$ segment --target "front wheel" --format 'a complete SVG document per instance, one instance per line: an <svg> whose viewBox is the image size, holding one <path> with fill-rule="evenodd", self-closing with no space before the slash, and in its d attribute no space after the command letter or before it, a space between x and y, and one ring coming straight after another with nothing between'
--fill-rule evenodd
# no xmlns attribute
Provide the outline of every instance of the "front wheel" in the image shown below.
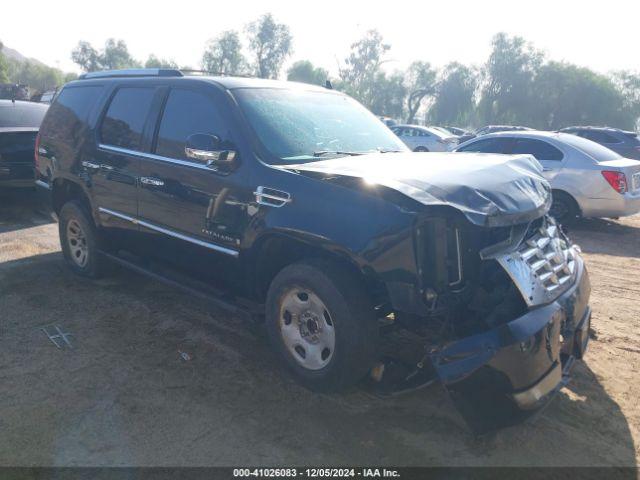
<svg viewBox="0 0 640 480"><path fill-rule="evenodd" d="M298 382L315 391L338 391L350 387L366 375L374 362L378 339L378 329L372 304L361 282L348 269L327 262L310 261L286 266L272 281L267 297L267 329L273 346Z"/></svg>
<svg viewBox="0 0 640 480"><path fill-rule="evenodd" d="M93 221L80 204L72 201L63 205L59 215L59 234L62 251L67 264L76 274L97 279L102 274L104 261L99 252L99 235Z"/></svg>
<svg viewBox="0 0 640 480"><path fill-rule="evenodd" d="M419 146L414 149L414 152L429 152L428 148L427 148L423 146Z"/></svg>

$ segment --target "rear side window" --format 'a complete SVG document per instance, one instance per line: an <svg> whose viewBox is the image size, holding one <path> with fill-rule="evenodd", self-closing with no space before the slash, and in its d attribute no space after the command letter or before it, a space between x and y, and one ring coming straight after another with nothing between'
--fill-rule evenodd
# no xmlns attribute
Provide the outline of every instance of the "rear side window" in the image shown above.
<svg viewBox="0 0 640 480"><path fill-rule="evenodd" d="M469 145L458 150L462 152L494 153L498 153L502 154L507 153L512 141L510 138L488 138L486 139L479 140Z"/></svg>
<svg viewBox="0 0 640 480"><path fill-rule="evenodd" d="M165 106L158 133L155 153L161 156L192 161L185 154L185 143L189 136L196 133L216 135L225 141L224 135L227 129L223 123L219 110L213 99L201 93L183 89L173 89L170 93Z"/></svg>
<svg viewBox="0 0 640 480"><path fill-rule="evenodd" d="M48 138L78 138L77 134L73 134L87 121L89 114L96 103L103 88L102 86L86 86L84 87L68 87L64 88L50 108L42 127L42 134Z"/></svg>
<svg viewBox="0 0 640 480"><path fill-rule="evenodd" d="M598 143L611 144L624 143L619 139L613 135L606 132L598 131L585 131L580 135Z"/></svg>
<svg viewBox="0 0 640 480"><path fill-rule="evenodd" d="M548 160L561 161L564 156L562 152L552 145L544 141L533 139L522 138L520 139L516 139L512 152L514 154L531 154L538 160Z"/></svg>
<svg viewBox="0 0 640 480"><path fill-rule="evenodd" d="M149 113L156 89L152 87L123 87L118 89L111 102L102 123L100 131L101 143L116 146L132 150L141 150L144 126Z"/></svg>

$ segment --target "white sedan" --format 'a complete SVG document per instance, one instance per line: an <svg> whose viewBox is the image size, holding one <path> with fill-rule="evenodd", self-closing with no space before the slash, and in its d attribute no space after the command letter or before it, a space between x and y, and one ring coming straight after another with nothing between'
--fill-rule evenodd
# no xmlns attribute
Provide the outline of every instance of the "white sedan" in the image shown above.
<svg viewBox="0 0 640 480"><path fill-rule="evenodd" d="M586 217L608 217L613 218L631 215L640 212L640 161L625 158L609 149L589 140L574 135L554 132L530 131L521 132L504 132L486 135L468 141L456 148L455 152L470 152L516 154L529 154L535 157L542 166L544 176L550 183L553 190L553 203L550 213L560 221L565 222L579 216Z"/></svg>
<svg viewBox="0 0 640 480"><path fill-rule="evenodd" d="M451 151L457 144L457 137L450 134L448 135L442 131L434 128L412 125L395 125L390 128L410 149L416 152L442 152Z"/></svg>

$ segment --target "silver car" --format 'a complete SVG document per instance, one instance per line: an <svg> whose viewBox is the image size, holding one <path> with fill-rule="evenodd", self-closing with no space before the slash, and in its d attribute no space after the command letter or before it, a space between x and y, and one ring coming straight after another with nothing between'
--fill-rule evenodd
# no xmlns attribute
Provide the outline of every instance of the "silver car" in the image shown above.
<svg viewBox="0 0 640 480"><path fill-rule="evenodd" d="M543 173L552 186L554 201L551 210L552 215L562 222L568 221L576 217L618 217L632 215L640 211L640 161L625 158L614 152L594 142L574 135L554 132L525 131L521 132L506 132L490 134L467 141L457 148L455 152L470 152L516 154L532 154L543 167Z"/></svg>
<svg viewBox="0 0 640 480"><path fill-rule="evenodd" d="M411 150L418 152L442 152L451 151L457 144L457 137L434 128L412 125L395 125L390 128Z"/></svg>

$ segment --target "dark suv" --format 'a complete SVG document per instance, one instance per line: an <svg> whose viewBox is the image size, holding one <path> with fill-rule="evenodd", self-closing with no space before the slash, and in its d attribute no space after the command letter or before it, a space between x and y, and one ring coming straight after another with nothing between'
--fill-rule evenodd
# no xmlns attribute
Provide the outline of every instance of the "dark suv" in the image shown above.
<svg viewBox="0 0 640 480"><path fill-rule="evenodd" d="M64 257L72 270L89 278L99 275L108 259L208 296L217 304L265 323L273 346L298 381L312 389L326 391L345 389L369 375L368 385L381 393L393 393L441 380L468 422L480 431L520 421L544 405L565 382L570 365L585 352L590 317L588 276L578 252L547 214L551 200L549 187L533 157L466 154L412 154L375 116L345 94L310 85L254 79L184 76L174 69L91 73L65 86L52 105L42 125L37 151L38 184L47 188L56 214Z"/></svg>
<svg viewBox="0 0 640 480"><path fill-rule="evenodd" d="M561 130L561 132L574 134L598 143L614 151L624 157L633 159L640 160L640 139L637 132L627 131L613 128L603 127L568 127Z"/></svg>

